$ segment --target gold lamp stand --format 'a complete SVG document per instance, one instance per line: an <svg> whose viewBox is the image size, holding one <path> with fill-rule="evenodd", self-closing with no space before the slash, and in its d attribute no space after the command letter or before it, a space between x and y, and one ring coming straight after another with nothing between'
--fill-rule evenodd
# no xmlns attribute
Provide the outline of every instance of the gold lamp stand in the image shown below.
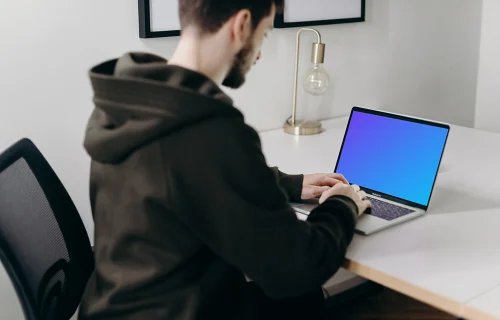
<svg viewBox="0 0 500 320"><path fill-rule="evenodd" d="M321 35L316 29L308 28L302 28L298 30L296 40L296 57L295 64L294 87L293 103L292 116L288 119L284 125L284 131L289 134L296 135L312 135L321 133L322 129L321 123L319 121L305 120L297 120L296 117L297 100L298 78L299 57L300 45L300 36L304 31L313 32L317 35L317 42L313 43L312 52L312 57L311 62L315 64L324 64L325 48L325 44L321 42Z"/></svg>

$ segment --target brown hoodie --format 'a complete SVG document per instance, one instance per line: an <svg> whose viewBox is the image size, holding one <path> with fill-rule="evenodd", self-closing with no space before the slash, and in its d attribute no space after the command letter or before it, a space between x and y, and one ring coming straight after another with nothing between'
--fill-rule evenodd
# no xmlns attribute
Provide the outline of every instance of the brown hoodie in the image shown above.
<svg viewBox="0 0 500 320"><path fill-rule="evenodd" d="M101 64L93 68L90 73L96 107L88 124L85 147L92 159L90 195L95 224L96 270L89 281L80 310L80 319L167 319L180 320L209 319L256 319L254 302L246 288L245 273L271 298L295 297L315 291L339 269L353 234L357 207L349 198L334 197L313 211L306 222L298 221L288 201L300 199L303 176L289 176L267 166L262 152L258 134L244 122L243 116L216 84L201 74L176 66L167 65L164 59L150 54L134 53Z"/></svg>

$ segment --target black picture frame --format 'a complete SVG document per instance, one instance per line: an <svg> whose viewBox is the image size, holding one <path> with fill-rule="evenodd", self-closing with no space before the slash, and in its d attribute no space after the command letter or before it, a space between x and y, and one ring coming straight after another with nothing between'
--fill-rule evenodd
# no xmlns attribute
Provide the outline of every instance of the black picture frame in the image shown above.
<svg viewBox="0 0 500 320"><path fill-rule="evenodd" d="M138 0L139 10L139 34L140 38L145 38L143 39L152 38L171 37L180 36L180 30L151 31L151 4L150 0Z"/></svg>
<svg viewBox="0 0 500 320"><path fill-rule="evenodd" d="M303 27L314 26L327 25L340 24L351 23L364 22L366 13L366 0L358 0L361 1L361 8L360 17L347 18L341 19L319 20L310 21L290 22L285 22L284 15L283 13L276 15L275 24L275 28L286 28ZM285 7L287 1L285 0Z"/></svg>

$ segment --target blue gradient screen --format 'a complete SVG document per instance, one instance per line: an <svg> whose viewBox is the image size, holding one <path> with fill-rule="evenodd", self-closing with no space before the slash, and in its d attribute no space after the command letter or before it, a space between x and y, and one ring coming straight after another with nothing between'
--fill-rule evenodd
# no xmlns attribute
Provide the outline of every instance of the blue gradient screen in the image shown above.
<svg viewBox="0 0 500 320"><path fill-rule="evenodd" d="M449 129L361 112L353 111L352 115L336 170L336 172L344 175L349 182L382 193L426 206L429 202L432 189L446 141Z"/></svg>

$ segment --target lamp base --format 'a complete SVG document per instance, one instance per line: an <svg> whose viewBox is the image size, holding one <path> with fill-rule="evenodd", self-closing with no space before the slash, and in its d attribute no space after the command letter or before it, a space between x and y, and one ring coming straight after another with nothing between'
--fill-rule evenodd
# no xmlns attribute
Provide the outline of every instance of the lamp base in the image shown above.
<svg viewBox="0 0 500 320"><path fill-rule="evenodd" d="M283 128L286 133L298 136L303 135L313 135L318 134L322 132L322 126L320 122L318 121L302 120L300 120L295 121L295 126L292 125L290 121L288 121L285 123Z"/></svg>

